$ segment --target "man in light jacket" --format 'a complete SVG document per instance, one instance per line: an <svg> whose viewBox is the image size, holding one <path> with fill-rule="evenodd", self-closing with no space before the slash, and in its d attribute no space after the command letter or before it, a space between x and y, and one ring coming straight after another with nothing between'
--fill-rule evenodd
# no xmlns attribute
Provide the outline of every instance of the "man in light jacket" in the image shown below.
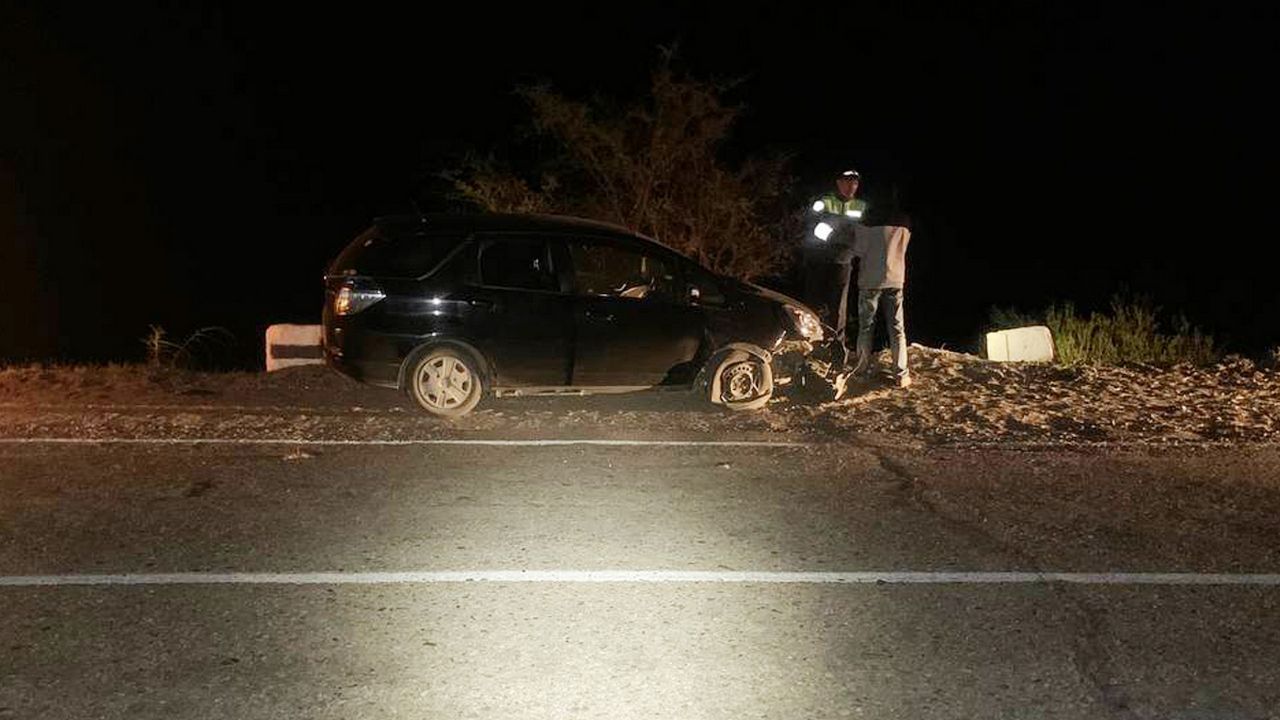
<svg viewBox="0 0 1280 720"><path fill-rule="evenodd" d="M910 386L903 308L903 296L906 274L906 253L911 235L909 222L903 214L895 212L875 217L876 213L866 219L866 224L855 225L852 253L858 262L858 334L856 346L857 357L853 375L864 375L871 369L876 310L882 309L889 336L894 368L893 376L896 385L902 389Z"/></svg>

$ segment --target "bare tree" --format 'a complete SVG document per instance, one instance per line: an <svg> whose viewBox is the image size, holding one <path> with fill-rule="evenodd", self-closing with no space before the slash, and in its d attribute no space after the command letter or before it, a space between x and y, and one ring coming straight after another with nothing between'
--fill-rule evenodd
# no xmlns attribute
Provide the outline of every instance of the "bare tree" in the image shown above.
<svg viewBox="0 0 1280 720"><path fill-rule="evenodd" d="M501 170L493 158L480 158L472 156L467 158L462 169L445 175L452 184L455 195L460 199L492 212L521 213L540 213L553 211L553 202L550 195L555 188L554 180L546 178L540 188L534 189L522 178L508 171Z"/></svg>
<svg viewBox="0 0 1280 720"><path fill-rule="evenodd" d="M551 141L552 152L544 158L539 181L534 185L513 172L500 170L492 159L472 159L450 177L458 196L485 209L500 212L561 212L611 221L653 237L722 273L748 279L775 271L787 258L791 243L785 237L787 225L780 209L791 183L785 158L752 158L734 168L721 159L720 150L742 110L723 101L729 86L690 78L672 69L670 53L666 53L652 75L648 96L618 108L602 100L581 101L564 97L547 86L523 87L518 92L529 105L535 135Z"/></svg>

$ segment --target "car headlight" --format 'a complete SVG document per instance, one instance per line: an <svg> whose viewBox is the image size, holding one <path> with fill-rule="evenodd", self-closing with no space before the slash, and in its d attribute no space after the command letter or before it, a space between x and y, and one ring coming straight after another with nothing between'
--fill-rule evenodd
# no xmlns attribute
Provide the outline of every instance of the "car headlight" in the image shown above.
<svg viewBox="0 0 1280 720"><path fill-rule="evenodd" d="M823 332L820 320L814 313L793 305L787 304L783 307L793 319L797 330L807 341L816 342L823 340Z"/></svg>
<svg viewBox="0 0 1280 720"><path fill-rule="evenodd" d="M834 230L833 226L825 222L819 222L815 227L813 231L814 236L823 241L827 240Z"/></svg>

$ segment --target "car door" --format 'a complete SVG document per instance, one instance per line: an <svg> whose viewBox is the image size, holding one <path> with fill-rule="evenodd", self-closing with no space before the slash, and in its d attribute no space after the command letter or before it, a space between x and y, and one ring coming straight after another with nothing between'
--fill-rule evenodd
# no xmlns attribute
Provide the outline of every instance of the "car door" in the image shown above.
<svg viewBox="0 0 1280 720"><path fill-rule="evenodd" d="M555 237L532 234L495 234L476 237L473 269L468 280L455 296L468 305L468 334L494 365L494 385L498 387L562 387L569 384L573 326L571 311L572 299L568 292L569 277L563 248Z"/></svg>
<svg viewBox="0 0 1280 720"><path fill-rule="evenodd" d="M573 274L574 321L576 327L572 381L575 387L631 387L689 383L697 372L694 364L704 335L700 310L686 301L675 258L658 248L622 239L576 237L565 240Z"/></svg>

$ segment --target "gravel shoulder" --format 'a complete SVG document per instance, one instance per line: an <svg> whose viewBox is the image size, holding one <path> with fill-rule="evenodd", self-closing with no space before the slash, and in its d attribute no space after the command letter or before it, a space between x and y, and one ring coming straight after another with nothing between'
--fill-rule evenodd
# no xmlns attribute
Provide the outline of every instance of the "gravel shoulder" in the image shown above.
<svg viewBox="0 0 1280 720"><path fill-rule="evenodd" d="M1075 367L993 363L962 354L913 345L910 358L916 384L904 392L877 380L854 384L845 398L834 402L797 392L783 393L762 412L741 415L724 411L682 391L656 391L624 396L490 399L468 417L446 421L424 415L401 393L363 385L321 366L298 367L271 373L192 373L134 365L0 368L0 433L12 437L54 432L107 437L145 432L186 436L192 433L279 434L290 437L367 437L414 438L490 432L524 435L611 437L666 437L687 435L755 438L782 435L822 440L885 437L897 442L942 446L990 445L1056 447L1270 445L1280 440L1280 374L1236 357L1213 367Z"/></svg>

